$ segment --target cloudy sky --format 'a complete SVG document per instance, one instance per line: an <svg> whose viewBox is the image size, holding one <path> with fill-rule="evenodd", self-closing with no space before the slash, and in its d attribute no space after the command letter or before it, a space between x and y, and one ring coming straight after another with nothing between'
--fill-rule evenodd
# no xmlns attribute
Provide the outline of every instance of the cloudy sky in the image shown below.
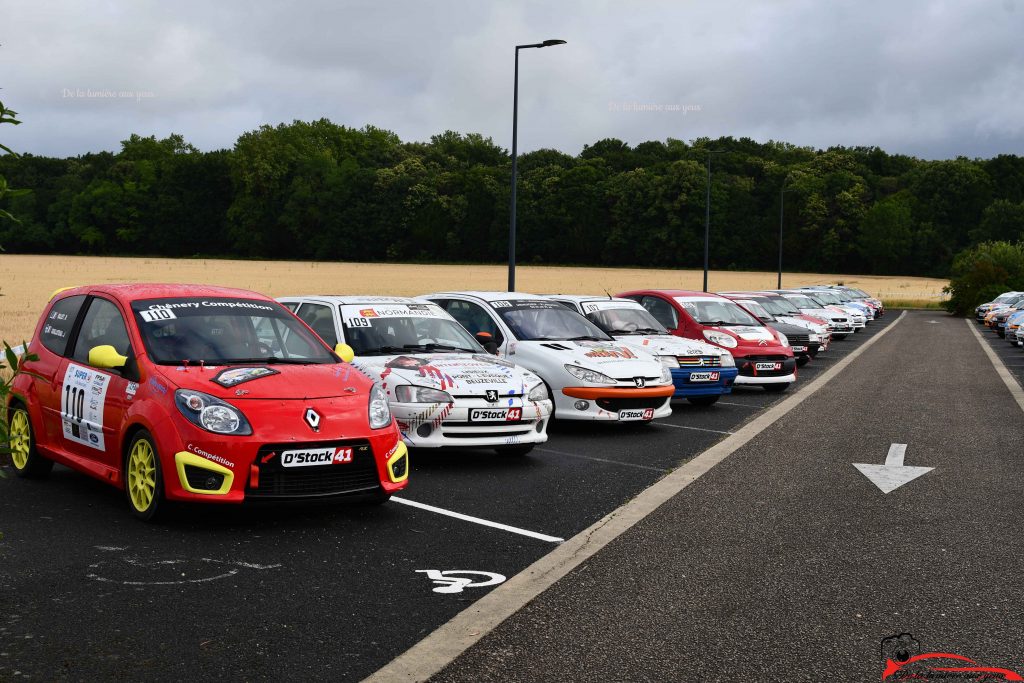
<svg viewBox="0 0 1024 683"><path fill-rule="evenodd" d="M177 131L202 150L232 146L239 134L260 125L324 117L349 126L375 125L395 131L405 140L425 140L444 129L480 133L510 147L514 45L560 37L568 45L520 52L520 151L550 146L573 154L595 140L614 136L633 144L652 139L731 135L820 147L870 145L927 158L1024 154L1024 0L902 1L734 0L550 0L510 2L495 0L315 0L278 3L227 0L161 1L0 0L0 100L23 115L24 125L0 131L0 140L19 151L62 156L116 148L131 133L162 136Z"/></svg>

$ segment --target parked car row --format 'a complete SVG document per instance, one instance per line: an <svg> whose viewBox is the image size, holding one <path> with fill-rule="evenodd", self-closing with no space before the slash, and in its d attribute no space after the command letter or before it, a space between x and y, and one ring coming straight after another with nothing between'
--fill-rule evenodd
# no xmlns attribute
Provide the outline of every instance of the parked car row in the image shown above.
<svg viewBox="0 0 1024 683"><path fill-rule="evenodd" d="M594 296L467 291L440 292L414 297L292 295L275 300L243 290L201 286L136 284L78 287L53 293L26 351L37 356L16 379L8 407L13 468L21 477L45 476L56 461L122 488L135 515L150 520L170 501L236 503L246 500L326 499L356 495L379 504L408 484L408 448L488 448L507 455L523 455L545 440L551 419L644 423L671 414L673 398L708 407L740 383L782 392L797 379L798 368L884 312L881 303L856 290L836 286L773 291L713 293L653 289Z"/></svg>
<svg viewBox="0 0 1024 683"><path fill-rule="evenodd" d="M1004 338L1011 344L1017 346L1024 346L1024 334L1021 334L1021 328L1024 323L1024 292L1005 292L992 301L979 305L976 309L976 315L978 322L994 331L999 337Z"/></svg>

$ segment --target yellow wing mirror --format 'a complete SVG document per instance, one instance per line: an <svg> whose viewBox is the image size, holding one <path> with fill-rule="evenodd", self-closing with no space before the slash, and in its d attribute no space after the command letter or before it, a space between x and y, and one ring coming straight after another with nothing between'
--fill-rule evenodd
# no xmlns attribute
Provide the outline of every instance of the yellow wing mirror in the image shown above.
<svg viewBox="0 0 1024 683"><path fill-rule="evenodd" d="M355 356L353 348L345 343L338 343L334 349L335 353L345 362L352 362Z"/></svg>
<svg viewBox="0 0 1024 683"><path fill-rule="evenodd" d="M109 369L120 368L124 367L127 361L127 357L119 354L113 346L109 345L100 345L90 349L88 359L90 365L97 368Z"/></svg>

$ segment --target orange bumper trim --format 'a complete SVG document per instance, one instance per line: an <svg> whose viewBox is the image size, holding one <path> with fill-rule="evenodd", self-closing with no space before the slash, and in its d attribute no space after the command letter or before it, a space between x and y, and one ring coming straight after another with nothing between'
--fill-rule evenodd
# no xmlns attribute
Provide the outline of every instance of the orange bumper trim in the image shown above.
<svg viewBox="0 0 1024 683"><path fill-rule="evenodd" d="M605 387L566 387L562 389L562 394L575 398L594 400L604 398L614 399L619 398L638 398L669 397L674 394L675 388L672 384L664 386L639 388Z"/></svg>

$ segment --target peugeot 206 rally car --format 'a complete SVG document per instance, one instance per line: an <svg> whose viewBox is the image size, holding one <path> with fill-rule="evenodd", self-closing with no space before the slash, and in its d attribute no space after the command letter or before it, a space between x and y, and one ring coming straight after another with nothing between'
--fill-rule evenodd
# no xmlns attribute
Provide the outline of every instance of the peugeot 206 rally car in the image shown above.
<svg viewBox="0 0 1024 683"><path fill-rule="evenodd" d="M711 344L672 335L642 306L634 300L604 296L570 295L553 295L549 298L575 310L620 342L663 358L670 369L675 387L674 398L684 398L697 405L712 405L723 395L731 393L733 383L738 373L732 355L727 351ZM672 358L676 359L676 365L672 365Z"/></svg>
<svg viewBox="0 0 1024 683"><path fill-rule="evenodd" d="M778 294L759 292L719 292L720 295L736 300L752 300L767 311L776 321L805 328L811 342L817 341L819 345L816 351L813 345L809 345L809 353L812 358L816 357L817 353L827 351L831 342L831 335L825 320L804 314L788 300Z"/></svg>
<svg viewBox="0 0 1024 683"><path fill-rule="evenodd" d="M661 358L618 342L581 315L554 301L538 295L510 292L444 292L423 296L441 306L492 352L529 369L543 379L553 396L555 417L562 419L620 421L648 421L671 414L670 404L674 389L669 367L677 361L672 355Z"/></svg>
<svg viewBox="0 0 1024 683"><path fill-rule="evenodd" d="M810 316L823 320L827 323L832 339L842 340L855 331L854 323L849 315L834 308L827 308L819 302L802 292L787 290L767 290L768 293L782 296L799 309L801 313Z"/></svg>
<svg viewBox="0 0 1024 683"><path fill-rule="evenodd" d="M802 367L816 356L821 346L821 341L817 334L811 332L804 326L780 321L754 298L731 294L720 294L742 306L745 310L753 315L765 325L783 334L786 338L797 360L798 367Z"/></svg>
<svg viewBox="0 0 1024 683"><path fill-rule="evenodd" d="M522 455L547 439L546 429L553 406L543 381L530 371L488 353L457 321L432 302L410 298L347 295L283 297L278 300L295 313L330 345L345 342L356 353L352 364L378 383L388 396L390 407L408 447L489 447L503 454Z"/></svg>
<svg viewBox="0 0 1024 683"><path fill-rule="evenodd" d="M618 295L639 302L675 336L704 340L730 351L734 357L739 373L736 379L736 385L761 385L768 392L782 392L796 379L796 364L794 355L785 335L763 325L758 319L731 300L715 294L682 290L639 290Z"/></svg>
<svg viewBox="0 0 1024 683"><path fill-rule="evenodd" d="M27 351L38 356L15 381L8 409L15 471L22 476L44 476L56 461L125 490L131 510L142 519L151 519L170 501L236 503L252 499L320 499L359 493L381 503L407 484L408 454L391 415L385 395L371 380L343 361L290 312L271 299L249 291L206 286L137 284L78 287L57 292L44 310Z"/></svg>

